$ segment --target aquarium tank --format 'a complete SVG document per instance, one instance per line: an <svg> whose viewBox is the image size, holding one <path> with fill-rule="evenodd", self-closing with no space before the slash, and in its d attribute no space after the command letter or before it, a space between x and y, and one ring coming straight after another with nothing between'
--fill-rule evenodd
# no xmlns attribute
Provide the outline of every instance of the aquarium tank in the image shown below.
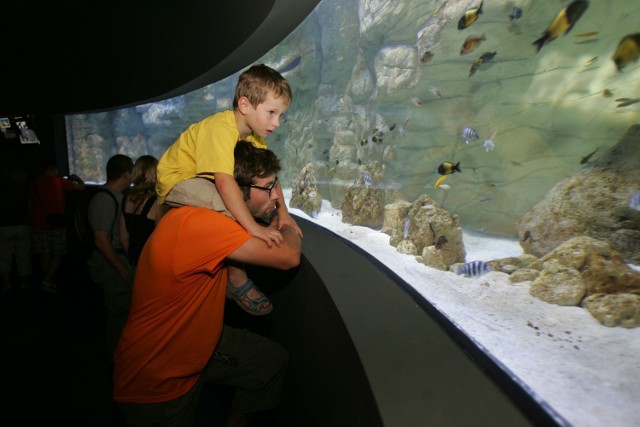
<svg viewBox="0 0 640 427"><path fill-rule="evenodd" d="M279 129L266 142L283 162L279 180L290 195L288 205L317 220L328 207L337 211L343 224L386 235L389 246L431 269L474 277L497 271L509 274L512 283L531 282L531 295L551 304L587 308L601 327L634 329L640 321L640 221L640 27L640 3L636 0L599 1L515 0L324 0L288 37L257 61L277 69L290 82L294 98ZM105 182L105 161L114 154L160 156L189 125L221 110L231 109L239 71L223 80L173 99L110 111L66 116L70 172L97 183ZM523 255L471 265L464 243L464 233L514 241ZM560 283L574 286L561 292L554 285Z"/></svg>

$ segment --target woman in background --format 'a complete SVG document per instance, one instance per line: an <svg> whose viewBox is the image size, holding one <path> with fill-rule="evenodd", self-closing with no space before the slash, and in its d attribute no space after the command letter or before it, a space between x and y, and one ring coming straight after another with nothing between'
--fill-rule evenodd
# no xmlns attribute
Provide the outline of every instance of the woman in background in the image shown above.
<svg viewBox="0 0 640 427"><path fill-rule="evenodd" d="M143 247L155 226L165 212L165 208L156 203L156 173L158 161L154 156L144 155L136 160L133 170L133 187L125 193L122 208L123 215L120 216L120 241L128 256L129 262L132 266L136 266Z"/></svg>

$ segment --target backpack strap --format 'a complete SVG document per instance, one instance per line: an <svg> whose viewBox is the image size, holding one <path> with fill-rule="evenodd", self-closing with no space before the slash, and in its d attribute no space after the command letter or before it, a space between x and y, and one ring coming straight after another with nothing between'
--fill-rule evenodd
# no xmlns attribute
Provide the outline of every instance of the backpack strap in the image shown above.
<svg viewBox="0 0 640 427"><path fill-rule="evenodd" d="M112 232L115 225L115 223L118 217L120 207L118 202L116 198L112 192L106 188L102 187L100 187L95 190L95 192L91 198L95 197L95 195L99 192L107 193L112 199L115 203L116 207L114 218L111 225L109 233L109 240L111 240L112 236Z"/></svg>

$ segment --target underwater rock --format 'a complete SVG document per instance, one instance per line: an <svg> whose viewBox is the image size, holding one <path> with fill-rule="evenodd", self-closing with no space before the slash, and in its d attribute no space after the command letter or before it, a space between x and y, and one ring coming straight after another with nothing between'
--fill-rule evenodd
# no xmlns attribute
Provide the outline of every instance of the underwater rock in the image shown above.
<svg viewBox="0 0 640 427"><path fill-rule="evenodd" d="M373 77L367 65L368 65L362 52L360 51L358 55L358 59L352 71L351 78L348 84L347 90L355 102L363 102L370 98L374 92L375 84Z"/></svg>
<svg viewBox="0 0 640 427"><path fill-rule="evenodd" d="M417 253L417 249L414 243L410 240L403 240L398 243L397 248L398 252L400 253L412 255L416 255Z"/></svg>
<svg viewBox="0 0 640 427"><path fill-rule="evenodd" d="M609 243L586 236L580 236L572 239L562 244L548 254L531 264L529 268L543 270L547 268L547 263L557 263L577 270L585 282L587 294L604 293L610 294L621 293L633 293L640 294L640 272L635 271L627 265L619 252L615 251Z"/></svg>
<svg viewBox="0 0 640 427"><path fill-rule="evenodd" d="M342 204L342 222L355 225L359 225L377 229L381 228L384 219L385 193L385 189L381 184L383 181L383 169L379 162L376 161L369 164L359 167L360 173L351 186L347 188Z"/></svg>
<svg viewBox="0 0 640 427"><path fill-rule="evenodd" d="M562 306L577 306L586 294L586 286L578 270L574 268L564 266L556 262L552 261L545 264L545 268L532 283L530 289L530 294L546 302Z"/></svg>
<svg viewBox="0 0 640 427"><path fill-rule="evenodd" d="M640 170L637 163L640 158L640 125L635 125L629 129L626 135L613 147L577 174L560 182L539 202L527 213L518 220L516 225L522 248L527 253L542 256L573 237L585 235L610 243L630 263L640 264L640 213L627 207L628 200L640 187Z"/></svg>
<svg viewBox="0 0 640 427"><path fill-rule="evenodd" d="M443 251L437 249L435 245L433 246L424 247L421 256L416 258L417 261L422 263L430 267L443 271L447 271L448 267L444 255Z"/></svg>
<svg viewBox="0 0 640 427"><path fill-rule="evenodd" d="M446 271L451 264L464 262L466 254L463 241L459 217L450 213L442 208L428 196L424 195L411 204L404 201L385 206L384 232L390 235L390 244L397 247L402 240L411 240L416 248L416 253L421 254L416 260L431 267Z"/></svg>
<svg viewBox="0 0 640 427"><path fill-rule="evenodd" d="M521 268L512 273L509 277L509 281L513 284L520 283L528 281L533 281L539 276L540 272L539 270L526 268Z"/></svg>
<svg viewBox="0 0 640 427"><path fill-rule="evenodd" d="M530 264L538 259L538 258L532 255L526 254L522 254L517 257L508 257L494 260L486 261L491 267L493 271L499 271L507 274L511 274L519 269L527 267Z"/></svg>
<svg viewBox="0 0 640 427"><path fill-rule="evenodd" d="M640 295L630 294L616 294L612 295L599 293L589 296L583 302L583 306L588 310L591 315L597 319L605 326L611 327L618 326L629 328L640 326Z"/></svg>
<svg viewBox="0 0 640 427"><path fill-rule="evenodd" d="M299 175L294 181L292 188L292 196L289 202L291 207L300 209L310 216L319 213L321 209L322 199L316 186L317 179L314 172L314 168L313 164L307 164L301 171Z"/></svg>
<svg viewBox="0 0 640 427"><path fill-rule="evenodd" d="M620 253L614 250L609 243L586 236L580 236L572 239L562 244L548 254L529 265L530 269L540 270L540 276L533 281L530 291L532 295L549 302L561 305L579 305L588 300L590 296L599 294L616 295L629 294L640 295L640 272L635 271L626 264ZM609 312L608 316L617 316L616 312ZM580 300L586 296L585 301Z"/></svg>
<svg viewBox="0 0 640 427"><path fill-rule="evenodd" d="M412 204L407 201L400 201L385 205L384 220L381 232L390 235L390 244L394 247L398 245L400 241L404 240L403 232L404 230L404 225L407 218L407 214Z"/></svg>
<svg viewBox="0 0 640 427"><path fill-rule="evenodd" d="M374 61L375 81L376 81L379 95L383 92L390 94L402 88L406 89L414 86L418 83L420 76L420 71L417 52L416 48L412 46L400 46L383 47L377 54Z"/></svg>

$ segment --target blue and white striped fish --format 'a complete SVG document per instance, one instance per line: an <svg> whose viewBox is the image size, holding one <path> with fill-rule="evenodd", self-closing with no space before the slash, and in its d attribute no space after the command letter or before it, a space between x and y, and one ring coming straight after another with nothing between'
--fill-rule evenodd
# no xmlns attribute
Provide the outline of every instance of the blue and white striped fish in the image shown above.
<svg viewBox="0 0 640 427"><path fill-rule="evenodd" d="M465 141L466 145L467 144L472 140L477 140L479 139L479 135L476 130L471 127L468 126L463 128L461 132L461 136Z"/></svg>
<svg viewBox="0 0 640 427"><path fill-rule="evenodd" d="M365 187L368 188L372 186L372 180L370 176L367 172L362 172L362 175Z"/></svg>
<svg viewBox="0 0 640 427"><path fill-rule="evenodd" d="M409 237L409 229L411 221L410 218L406 218L404 223L403 232L403 238L406 239Z"/></svg>
<svg viewBox="0 0 640 427"><path fill-rule="evenodd" d="M462 275L466 277L479 277L492 270L491 266L483 261L479 260L468 262L458 267L457 275Z"/></svg>
<svg viewBox="0 0 640 427"><path fill-rule="evenodd" d="M640 190L639 190L631 197L628 203L628 207L633 210L640 211Z"/></svg>

